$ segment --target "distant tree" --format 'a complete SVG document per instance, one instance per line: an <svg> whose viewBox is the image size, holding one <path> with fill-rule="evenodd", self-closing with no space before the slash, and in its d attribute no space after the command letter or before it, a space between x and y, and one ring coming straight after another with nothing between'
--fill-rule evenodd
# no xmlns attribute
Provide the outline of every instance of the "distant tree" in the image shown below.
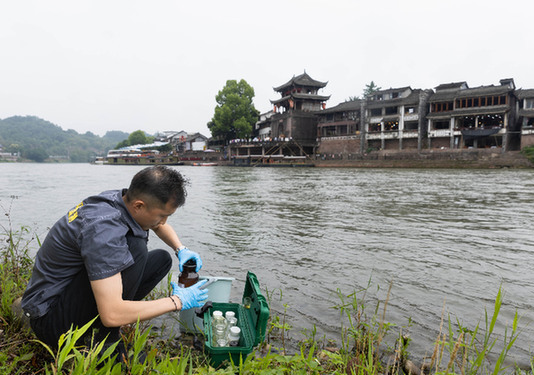
<svg viewBox="0 0 534 375"><path fill-rule="evenodd" d="M363 100L370 96L375 92L381 90L381 88L377 86L376 85L372 80L369 84L367 84L363 91L362 96ZM359 100L361 98L358 96L349 96L350 97L344 101L346 102Z"/></svg>
<svg viewBox="0 0 534 375"><path fill-rule="evenodd" d="M118 143L115 147L116 149L120 149L121 148L130 146L130 144L128 140L129 139L126 139Z"/></svg>
<svg viewBox="0 0 534 375"><path fill-rule="evenodd" d="M86 162L90 161L93 155L103 155L117 143L111 141L107 138L105 139L88 132L82 135L71 129L66 131L55 125L47 121L34 116L14 116L0 121L0 141L4 146L11 145L15 145L7 152L20 152L23 157L31 156L37 159L42 159L42 152L36 152L40 149L46 156L51 155L62 156L67 157L77 150L81 151L76 154L75 158L81 161L86 154L88 156Z"/></svg>
<svg viewBox="0 0 534 375"><path fill-rule="evenodd" d="M381 87L379 87L373 82L375 81L372 81L368 84L367 84L363 91L362 96L365 99L372 95L374 93L381 90Z"/></svg>
<svg viewBox="0 0 534 375"><path fill-rule="evenodd" d="M120 131L107 131L103 137L106 140L113 144L116 144L128 138L129 134L129 133L124 132Z"/></svg>
<svg viewBox="0 0 534 375"><path fill-rule="evenodd" d="M129 145L145 144L150 143L147 138L146 133L141 130L137 130L130 134L128 138Z"/></svg>
<svg viewBox="0 0 534 375"><path fill-rule="evenodd" d="M24 157L31 160L38 162L44 162L44 160L48 158L49 155L47 153L44 149L39 147L40 148L34 148L27 151L25 153Z"/></svg>
<svg viewBox="0 0 534 375"><path fill-rule="evenodd" d="M15 154L21 152L22 149L20 145L16 143L11 143L6 149L6 151L12 154Z"/></svg>
<svg viewBox="0 0 534 375"><path fill-rule="evenodd" d="M129 134L128 138L118 143L116 147L114 148L119 148L131 146L136 145L142 145L151 143L154 141L154 137L148 136L145 132L141 130L137 130Z"/></svg>
<svg viewBox="0 0 534 375"><path fill-rule="evenodd" d="M215 98L217 103L212 120L207 125L211 132L213 137L222 137L227 142L232 139L249 137L252 133L253 125L258 121L259 113L255 108L253 102L254 95L254 90L245 80L241 79L238 83L236 80L227 80L226 85L218 93Z"/></svg>
<svg viewBox="0 0 534 375"><path fill-rule="evenodd" d="M70 161L74 163L78 163L87 162L87 161L92 159L93 155L89 152L85 150L75 149L70 152Z"/></svg>

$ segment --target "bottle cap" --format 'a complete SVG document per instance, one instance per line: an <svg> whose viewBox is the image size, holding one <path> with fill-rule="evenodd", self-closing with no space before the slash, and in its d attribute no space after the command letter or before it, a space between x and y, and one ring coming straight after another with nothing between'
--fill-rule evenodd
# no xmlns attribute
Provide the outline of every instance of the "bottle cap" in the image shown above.
<svg viewBox="0 0 534 375"><path fill-rule="evenodd" d="M195 266L196 268L196 260L192 258L190 259L184 263L184 266L192 267Z"/></svg>
<svg viewBox="0 0 534 375"><path fill-rule="evenodd" d="M241 330L240 328L236 326L232 326L230 329L231 334L234 335L239 335Z"/></svg>
<svg viewBox="0 0 534 375"><path fill-rule="evenodd" d="M217 310L213 312L213 317L217 317L218 316L222 317L223 316L222 311Z"/></svg>
<svg viewBox="0 0 534 375"><path fill-rule="evenodd" d="M235 317L235 312L231 311L227 311L225 314L225 316L227 319L231 317Z"/></svg>

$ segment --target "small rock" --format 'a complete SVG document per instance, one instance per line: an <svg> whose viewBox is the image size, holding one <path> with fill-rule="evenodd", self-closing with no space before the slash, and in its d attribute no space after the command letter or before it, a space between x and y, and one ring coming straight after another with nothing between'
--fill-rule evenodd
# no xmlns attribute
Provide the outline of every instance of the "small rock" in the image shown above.
<svg viewBox="0 0 534 375"><path fill-rule="evenodd" d="M404 364L404 371L406 374L419 375L421 374L421 370L411 361L410 360L406 360Z"/></svg>

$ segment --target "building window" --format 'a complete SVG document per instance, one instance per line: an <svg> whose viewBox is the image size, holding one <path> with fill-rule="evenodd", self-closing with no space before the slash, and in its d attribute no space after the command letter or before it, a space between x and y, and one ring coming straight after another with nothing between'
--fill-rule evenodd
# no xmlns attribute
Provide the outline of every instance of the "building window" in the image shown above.
<svg viewBox="0 0 534 375"><path fill-rule="evenodd" d="M483 115L479 116L478 121L478 127L502 127L504 123L504 120L503 115L497 114L493 114L489 115Z"/></svg>
<svg viewBox="0 0 534 375"><path fill-rule="evenodd" d="M506 105L507 101L506 95L502 95L498 96L493 96L481 97L461 99L456 99L456 107L459 108L484 107L485 106Z"/></svg>
<svg viewBox="0 0 534 375"><path fill-rule="evenodd" d="M387 131L394 131L398 130L398 121L389 121L384 124L384 130Z"/></svg>
<svg viewBox="0 0 534 375"><path fill-rule="evenodd" d="M432 103L432 112L439 112L452 111L453 107L453 103L451 102L439 102L435 103Z"/></svg>
<svg viewBox="0 0 534 375"><path fill-rule="evenodd" d="M398 113L398 107L394 106L396 107L386 107L385 110L385 114L388 115L393 115Z"/></svg>
<svg viewBox="0 0 534 375"><path fill-rule="evenodd" d="M334 126L326 126L322 128L322 136L326 137L331 136L336 136L336 127Z"/></svg>
<svg viewBox="0 0 534 375"><path fill-rule="evenodd" d="M382 109L380 108L374 108L376 109L371 109L370 112L371 116L381 116L382 114Z"/></svg>
<svg viewBox="0 0 534 375"><path fill-rule="evenodd" d="M448 130L450 127L449 121L436 121L432 124L434 125L434 130Z"/></svg>
<svg viewBox="0 0 534 375"><path fill-rule="evenodd" d="M356 112L349 112L346 114L346 118L351 119L349 120L354 120L358 118L358 113Z"/></svg>
<svg viewBox="0 0 534 375"><path fill-rule="evenodd" d="M381 130L381 124L379 123L375 123L377 124L369 124L369 132L380 132Z"/></svg>
<svg viewBox="0 0 534 375"><path fill-rule="evenodd" d="M525 102L525 109L534 109L534 99L526 99Z"/></svg>
<svg viewBox="0 0 534 375"><path fill-rule="evenodd" d="M405 122L404 125L404 131L406 131L413 132L418 131L418 122Z"/></svg>
<svg viewBox="0 0 534 375"><path fill-rule="evenodd" d="M457 120L458 128L462 129L465 128L474 128L476 124L476 116L462 116L464 117L459 117Z"/></svg>

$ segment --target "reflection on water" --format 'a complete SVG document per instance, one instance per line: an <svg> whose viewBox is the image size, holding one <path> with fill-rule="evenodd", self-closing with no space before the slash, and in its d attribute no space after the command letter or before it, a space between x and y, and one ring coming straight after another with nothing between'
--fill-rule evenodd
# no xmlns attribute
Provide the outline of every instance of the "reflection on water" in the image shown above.
<svg viewBox="0 0 534 375"><path fill-rule="evenodd" d="M534 209L534 187L533 170L383 170L361 169L189 167L179 165L178 169L191 181L187 204L168 220L177 228L183 242L203 256L203 274L235 277L231 300L237 302L242 292L247 270L257 273L262 289L272 294L271 308L273 314L282 314L286 303L289 307L288 321L293 326L292 337L298 339L300 330L317 324L318 334L336 338L340 332L338 312L330 307L340 304L337 290L346 295L372 284L369 296L369 313L374 309L376 297L384 299L389 283L393 283L386 319L399 325L407 325L410 317L413 324L408 330L414 340L410 352L417 358L431 350L439 328L444 302L447 313L471 329L484 319L484 309L492 313L494 299L501 284L505 292L499 330L511 322L516 309L522 317L521 325L525 326L533 320L534 286L531 279L534 245L531 226ZM43 233L63 213L87 195L108 189L126 187L138 167L18 164L1 166L0 203L5 204L10 195L20 196L13 204L13 217L17 222L35 226ZM514 354L527 362L534 328L529 325L520 338ZM163 246L152 235L151 246Z"/></svg>

